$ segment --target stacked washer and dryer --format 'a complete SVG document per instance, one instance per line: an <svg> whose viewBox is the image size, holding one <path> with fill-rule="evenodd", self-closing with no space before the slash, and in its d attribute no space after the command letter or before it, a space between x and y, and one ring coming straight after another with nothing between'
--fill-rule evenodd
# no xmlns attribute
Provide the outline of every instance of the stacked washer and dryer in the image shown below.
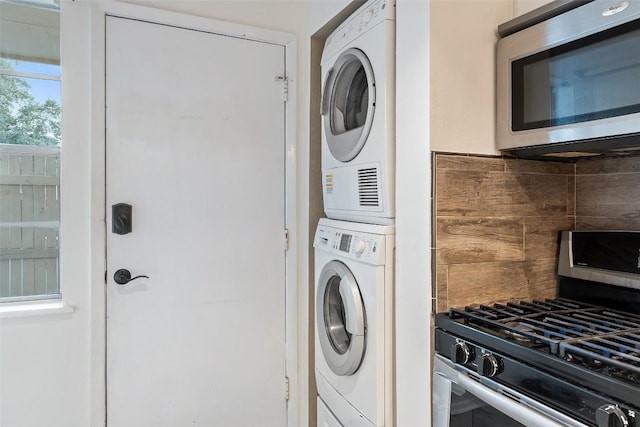
<svg viewBox="0 0 640 427"><path fill-rule="evenodd" d="M318 397L318 427L363 426L390 427L394 425L394 332L395 184L395 0L370 0L342 23L326 40L321 62L323 83L322 106L322 175L324 209L327 217L320 220L315 235L315 362Z"/></svg>

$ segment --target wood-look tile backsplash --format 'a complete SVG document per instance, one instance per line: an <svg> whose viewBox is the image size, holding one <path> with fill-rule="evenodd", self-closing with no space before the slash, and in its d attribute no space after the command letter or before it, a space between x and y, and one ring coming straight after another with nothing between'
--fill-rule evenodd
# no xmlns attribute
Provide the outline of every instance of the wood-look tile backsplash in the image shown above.
<svg viewBox="0 0 640 427"><path fill-rule="evenodd" d="M625 157L621 158L586 160L578 161L576 165L576 229L585 229L640 230L640 157Z"/></svg>
<svg viewBox="0 0 640 427"><path fill-rule="evenodd" d="M434 189L434 255L437 308L438 312L470 304L556 296L556 283L555 277L558 231L568 229L640 230L640 157L578 160L575 164L461 155L436 154Z"/></svg>
<svg viewBox="0 0 640 427"><path fill-rule="evenodd" d="M434 206L434 255L437 307L437 312L474 303L489 303L512 300L554 297L556 292L555 273L558 231L574 228L575 221L576 177L574 164L474 156L435 154Z"/></svg>

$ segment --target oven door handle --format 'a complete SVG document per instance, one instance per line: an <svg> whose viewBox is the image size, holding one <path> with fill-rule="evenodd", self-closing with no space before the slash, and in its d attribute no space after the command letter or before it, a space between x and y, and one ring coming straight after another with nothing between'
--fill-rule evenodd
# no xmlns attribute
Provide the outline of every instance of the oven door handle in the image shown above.
<svg viewBox="0 0 640 427"><path fill-rule="evenodd" d="M563 427L567 424L560 424L520 403L511 399L500 393L490 389L464 375L458 375L455 382L460 386L491 406L508 416L525 425L530 425L554 427Z"/></svg>
<svg viewBox="0 0 640 427"><path fill-rule="evenodd" d="M490 406L519 422L525 425L559 427L587 427L587 425L542 403L523 395L514 390L510 394L509 390L501 391L497 383L498 390L469 377L464 371L458 371L455 364L437 353L434 358L434 376L433 380L434 394L433 406L434 408L433 427L449 427L452 393L460 394L460 389L472 394ZM455 384L457 391L452 389Z"/></svg>
<svg viewBox="0 0 640 427"><path fill-rule="evenodd" d="M454 373L455 381L444 373L435 371L436 379L434 379L434 385L438 384L448 383L447 389L444 393L451 394L451 384L456 384L463 389L474 395L488 405L519 422L525 425L552 427L585 426L585 425L575 420L571 420L562 414L552 410L555 413L546 415L536 411L523 403L512 399L497 391L493 390L486 386L481 384L465 375ZM438 421L434 417L434 427L449 426L449 414L444 418ZM562 422L554 421L551 417L564 420Z"/></svg>

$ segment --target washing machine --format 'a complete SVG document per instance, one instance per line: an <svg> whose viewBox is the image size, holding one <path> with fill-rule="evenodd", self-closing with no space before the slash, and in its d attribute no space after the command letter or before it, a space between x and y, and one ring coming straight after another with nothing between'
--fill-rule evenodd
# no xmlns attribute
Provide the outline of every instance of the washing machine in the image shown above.
<svg viewBox="0 0 640 427"><path fill-rule="evenodd" d="M317 404L317 427L344 427L337 419L331 411L322 400L318 397Z"/></svg>
<svg viewBox="0 0 640 427"><path fill-rule="evenodd" d="M322 122L322 143L321 152L324 210L329 218L384 225L392 225L395 214L395 1L389 0L368 1L334 31L326 40L321 61L323 86L321 106Z"/></svg>
<svg viewBox="0 0 640 427"><path fill-rule="evenodd" d="M329 219L320 219L314 239L315 257L315 368L318 397L318 426L344 426L365 427L394 425L393 326L395 227L342 221Z"/></svg>

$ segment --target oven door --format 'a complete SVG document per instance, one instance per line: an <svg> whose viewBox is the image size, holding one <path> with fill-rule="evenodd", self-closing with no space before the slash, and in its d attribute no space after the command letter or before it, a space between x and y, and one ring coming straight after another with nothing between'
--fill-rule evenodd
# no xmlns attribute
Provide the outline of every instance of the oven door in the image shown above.
<svg viewBox="0 0 640 427"><path fill-rule="evenodd" d="M514 390L509 389L483 377L481 382L464 371L456 370L452 362L437 354L434 361L433 394L433 427L467 427L490 426L510 427L521 426L541 426L558 427L563 426L586 427L586 425L576 421L557 411L531 399Z"/></svg>

